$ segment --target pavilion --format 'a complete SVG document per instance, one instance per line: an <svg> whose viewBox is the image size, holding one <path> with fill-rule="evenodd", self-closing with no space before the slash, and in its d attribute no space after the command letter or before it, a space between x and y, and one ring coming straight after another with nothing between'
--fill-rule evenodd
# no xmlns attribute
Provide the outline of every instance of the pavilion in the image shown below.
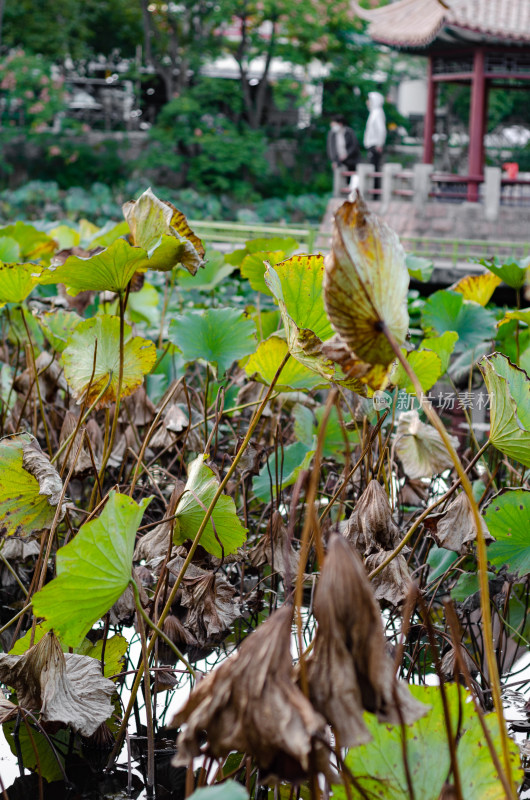
<svg viewBox="0 0 530 800"><path fill-rule="evenodd" d="M491 87L512 89L526 87L525 82L530 81L530 0L399 0L383 7L364 10L353 0L352 4L357 15L369 22L368 34L375 41L410 53L428 56L428 90L424 134L423 163L432 164L434 155L435 112L437 86L443 82L465 82L471 85L471 98L469 122L469 148L467 184L467 199L475 202L478 198L478 188L484 177L484 136L487 125L488 93Z"/></svg>

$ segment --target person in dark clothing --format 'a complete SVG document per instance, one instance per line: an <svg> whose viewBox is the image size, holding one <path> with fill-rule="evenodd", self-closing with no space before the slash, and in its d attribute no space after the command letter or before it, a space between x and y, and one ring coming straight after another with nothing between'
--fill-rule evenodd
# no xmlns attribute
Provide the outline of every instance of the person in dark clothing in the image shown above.
<svg viewBox="0 0 530 800"><path fill-rule="evenodd" d="M360 154L360 147L356 136L353 130L347 126L345 117L342 115L337 115L331 118L330 125L330 129L327 139L327 154L333 165L334 169L341 168L352 171L356 169Z"/></svg>

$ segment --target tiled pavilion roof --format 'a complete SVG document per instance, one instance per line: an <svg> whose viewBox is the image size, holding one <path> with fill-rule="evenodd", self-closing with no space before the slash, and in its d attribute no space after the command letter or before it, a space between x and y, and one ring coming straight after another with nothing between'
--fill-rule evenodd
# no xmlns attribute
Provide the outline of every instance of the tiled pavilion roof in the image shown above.
<svg viewBox="0 0 530 800"><path fill-rule="evenodd" d="M393 46L416 49L427 46L436 39L447 41L485 41L519 44L530 42L530 0L398 0L386 6L369 10L360 8L356 1L352 0L352 6L359 16L369 21L368 33L373 40Z"/></svg>

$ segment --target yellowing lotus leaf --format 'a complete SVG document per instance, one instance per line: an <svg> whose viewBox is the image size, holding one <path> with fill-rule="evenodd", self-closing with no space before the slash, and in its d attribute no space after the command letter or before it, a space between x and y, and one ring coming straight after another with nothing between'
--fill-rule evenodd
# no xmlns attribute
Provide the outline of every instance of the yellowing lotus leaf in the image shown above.
<svg viewBox="0 0 530 800"><path fill-rule="evenodd" d="M260 344L256 352L250 356L244 367L248 376L266 384L270 385L280 365L288 352L288 347L286 341L278 336L273 335ZM324 387L328 384L320 375L306 367L296 359L291 358L285 365L275 386L276 390L309 390L319 387Z"/></svg>
<svg viewBox="0 0 530 800"><path fill-rule="evenodd" d="M403 349L402 351L412 369L418 378L423 392L428 392L439 378L442 372L441 358L438 354L430 350L424 349L412 351L409 355ZM391 375L391 382L398 387L410 394L416 394L415 388L401 364L396 364Z"/></svg>
<svg viewBox="0 0 530 800"><path fill-rule="evenodd" d="M41 274L39 282L45 284L52 284L63 283L67 288L68 294L76 296L80 291L108 291L118 293L125 290L136 271L147 269L149 262L146 251L138 247L133 247L122 239L117 239L106 249L85 259L74 255L69 256L64 263L55 266L52 259L52 265Z"/></svg>
<svg viewBox="0 0 530 800"><path fill-rule="evenodd" d="M400 415L395 438L395 449L407 476L411 479L430 477L452 467L453 463L439 434L434 427L421 421L417 410L404 412ZM458 448L458 438L450 436L453 447Z"/></svg>
<svg viewBox="0 0 530 800"><path fill-rule="evenodd" d="M8 264L0 262L0 307L2 307L7 303L20 303L26 299L38 282L38 278L36 274L39 268L32 264L26 263L19 264L13 263Z"/></svg>
<svg viewBox="0 0 530 800"><path fill-rule="evenodd" d="M530 381L525 371L512 364L507 357L499 352L483 358L479 364L490 398L490 441L499 450L507 456L513 459L530 468Z"/></svg>
<svg viewBox="0 0 530 800"><path fill-rule="evenodd" d="M0 483L0 535L10 535L27 536L51 526L61 498L63 486L59 475L33 436L25 433L0 439L0 472L2 476ZM59 515L59 519L63 518L65 511L64 498Z"/></svg>
<svg viewBox="0 0 530 800"><path fill-rule="evenodd" d="M479 275L469 275L462 278L448 289L463 294L464 299L472 301L484 306L488 303L492 296L494 291L502 282L501 278L489 271Z"/></svg>
<svg viewBox="0 0 530 800"><path fill-rule="evenodd" d="M186 268L193 276L203 264L204 248L201 240L196 236L189 226L186 217L171 204L156 197L149 188L138 200L128 202L123 205L123 212L130 229L133 244L147 251L149 258L149 268L163 271L167 271L179 264Z"/></svg>
<svg viewBox="0 0 530 800"><path fill-rule="evenodd" d="M70 337L62 355L65 377L79 405L85 400L90 405L100 396L97 408L105 407L116 401L119 378L120 322L118 317L107 315L101 315L80 323ZM131 327L125 324L123 377L121 393L122 398L131 395L142 384L144 376L152 369L156 360L156 349L153 343L141 337L131 337ZM93 377L91 382L96 344L97 348L96 365Z"/></svg>
<svg viewBox="0 0 530 800"><path fill-rule="evenodd" d="M395 232L380 218L368 210L359 194L356 201L344 203L335 214L331 253L325 258L324 304L332 326L359 360L372 364L388 365L394 358L394 353L382 329L385 325L398 344L404 343L408 328L407 294L409 275L405 261L405 253Z"/></svg>
<svg viewBox="0 0 530 800"><path fill-rule="evenodd" d="M50 236L44 232L39 230L29 223L18 221L17 222L0 229L0 237L8 237L15 240L18 244L20 249L20 258L24 260L39 261L47 261L57 248L57 242Z"/></svg>

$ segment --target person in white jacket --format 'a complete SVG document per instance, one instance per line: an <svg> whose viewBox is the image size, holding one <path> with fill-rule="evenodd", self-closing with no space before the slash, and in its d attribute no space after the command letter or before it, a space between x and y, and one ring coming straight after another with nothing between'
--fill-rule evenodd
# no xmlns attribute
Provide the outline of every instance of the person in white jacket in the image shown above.
<svg viewBox="0 0 530 800"><path fill-rule="evenodd" d="M383 110L384 98L382 94L374 91L369 93L367 103L369 110L369 114L366 125L364 135L364 147L368 151L371 163L373 164L375 172L380 172L383 151L386 140L386 118ZM374 179L374 189L380 189L380 178Z"/></svg>

